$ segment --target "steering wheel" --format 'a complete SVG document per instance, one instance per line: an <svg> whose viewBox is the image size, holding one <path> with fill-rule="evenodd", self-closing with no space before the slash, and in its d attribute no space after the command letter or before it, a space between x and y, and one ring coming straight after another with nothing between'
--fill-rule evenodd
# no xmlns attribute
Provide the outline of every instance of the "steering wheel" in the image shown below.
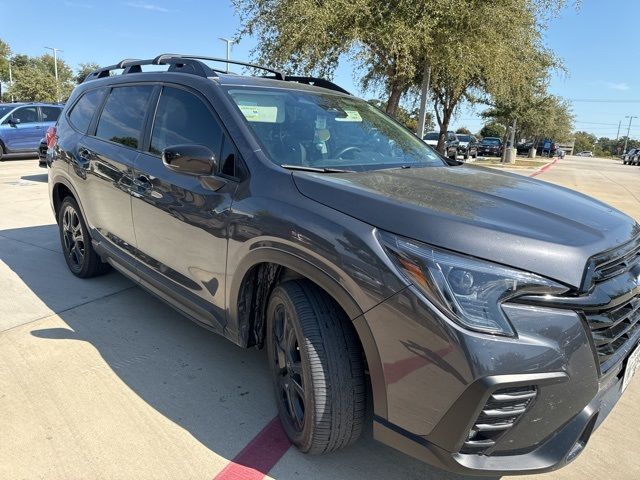
<svg viewBox="0 0 640 480"><path fill-rule="evenodd" d="M360 147L353 146L349 146L342 149L336 154L336 158L340 158L346 153L351 151L356 152L360 152L362 151Z"/></svg>

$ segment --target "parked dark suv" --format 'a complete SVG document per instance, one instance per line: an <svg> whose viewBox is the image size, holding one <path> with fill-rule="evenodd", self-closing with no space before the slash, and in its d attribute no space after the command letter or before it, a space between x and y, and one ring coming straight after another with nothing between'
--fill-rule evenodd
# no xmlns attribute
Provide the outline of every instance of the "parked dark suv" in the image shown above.
<svg viewBox="0 0 640 480"><path fill-rule="evenodd" d="M49 150L49 188L66 262L75 276L91 277L112 266L192 319L243 347L266 347L280 419L289 438L302 452L325 453L347 446L359 437L365 420L365 405L373 405L374 438L439 467L461 473L500 475L554 470L575 458L621 395L639 362L640 226L625 214L579 193L517 175L471 166L449 165L418 138L378 110L323 79L288 76L267 68L265 78L235 75L207 66L215 58L163 55L148 61L127 61L96 71L71 94ZM149 64L169 66L167 72L142 71Z"/></svg>

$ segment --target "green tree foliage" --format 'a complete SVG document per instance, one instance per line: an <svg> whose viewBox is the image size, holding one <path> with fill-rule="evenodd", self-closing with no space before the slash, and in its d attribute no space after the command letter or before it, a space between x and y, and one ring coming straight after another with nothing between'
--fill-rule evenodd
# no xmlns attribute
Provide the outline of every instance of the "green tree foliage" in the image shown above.
<svg viewBox="0 0 640 480"><path fill-rule="evenodd" d="M609 156L611 155L618 156L624 153L624 147L626 136L621 137L617 139L611 139L607 137L599 137L592 145L592 147L586 148L579 148L578 143L579 135L587 132L576 132L575 137L576 141L576 145L573 152L577 152L583 150L592 150L596 156ZM634 148L640 148L640 140L633 139L629 138L627 141L627 150ZM587 134L594 138L594 136Z"/></svg>
<svg viewBox="0 0 640 480"><path fill-rule="evenodd" d="M470 130L468 128L464 127L460 127L454 132L457 134L461 134L470 135L472 134Z"/></svg>
<svg viewBox="0 0 640 480"><path fill-rule="evenodd" d="M56 85L54 60L53 56L47 54L37 57L30 57L23 55L15 55L11 61L14 80L10 93L19 101L32 101L53 102L66 99L70 94L74 86L72 69L62 59L57 60L58 81Z"/></svg>
<svg viewBox="0 0 640 480"><path fill-rule="evenodd" d="M87 63L83 63L79 64L77 73L74 78L74 80L78 85L84 81L88 74L97 69L100 68L100 65L94 62Z"/></svg>
<svg viewBox="0 0 640 480"><path fill-rule="evenodd" d="M533 58L543 52L540 33L545 12L558 10L565 0L477 0L398 0L391 2L370 0L231 0L244 23L237 35L253 35L261 39L253 54L260 60L292 71L331 77L342 57L347 56L354 60L362 74L361 83L364 88L381 87L386 93L386 112L395 115L404 94L418 90L427 66L431 68L431 94L441 134L447 131L454 112L462 100L476 101L481 95L504 96L511 86L526 83Z"/></svg>
<svg viewBox="0 0 640 480"><path fill-rule="evenodd" d="M598 141L597 137L594 135L584 131L577 131L574 135L574 152L587 151L593 151L597 141Z"/></svg>
<svg viewBox="0 0 640 480"><path fill-rule="evenodd" d="M505 126L499 123L495 122L486 123L482 128L479 133L481 137L495 137L502 138L505 134L506 130Z"/></svg>
<svg viewBox="0 0 640 480"><path fill-rule="evenodd" d="M440 4L447 4L448 0L417 1L413 0L397 0L393 2L382 2L378 0L231 0L244 23L238 35L254 35L261 39L253 53L260 61L278 66L290 71L331 77L342 56L349 56L359 67L362 73L361 82L364 88L383 87L387 94L386 111L390 114L395 114L403 94L412 86L418 64L415 59L423 54L420 49L428 42L434 8Z"/></svg>
<svg viewBox="0 0 640 480"><path fill-rule="evenodd" d="M401 104L396 110L395 119L400 123L410 130L415 132L418 125L418 119L419 113L418 108L409 109ZM366 102L383 111L386 111L387 102L377 99L371 99ZM425 132L434 128L433 117L434 116L427 112L426 117Z"/></svg>

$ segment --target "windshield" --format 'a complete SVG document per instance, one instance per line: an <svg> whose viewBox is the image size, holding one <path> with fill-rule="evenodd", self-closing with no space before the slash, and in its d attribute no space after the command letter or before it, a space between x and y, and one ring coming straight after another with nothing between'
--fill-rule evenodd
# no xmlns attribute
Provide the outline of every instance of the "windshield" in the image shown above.
<svg viewBox="0 0 640 480"><path fill-rule="evenodd" d="M484 138L481 143L485 145L499 145L501 141L499 140L501 139L493 138Z"/></svg>
<svg viewBox="0 0 640 480"><path fill-rule="evenodd" d="M437 141L439 138L439 133L437 132L429 132L424 136L424 140L433 140Z"/></svg>
<svg viewBox="0 0 640 480"><path fill-rule="evenodd" d="M0 106L0 118L4 117L4 116L16 107L13 106Z"/></svg>
<svg viewBox="0 0 640 480"><path fill-rule="evenodd" d="M468 135L459 135L458 133L457 137L460 141L465 142L469 142L471 141L471 137Z"/></svg>
<svg viewBox="0 0 640 480"><path fill-rule="evenodd" d="M231 87L227 91L274 163L289 166L352 170L357 171L410 166L445 166L442 159L422 141L371 105L359 99L335 94L265 88Z"/></svg>

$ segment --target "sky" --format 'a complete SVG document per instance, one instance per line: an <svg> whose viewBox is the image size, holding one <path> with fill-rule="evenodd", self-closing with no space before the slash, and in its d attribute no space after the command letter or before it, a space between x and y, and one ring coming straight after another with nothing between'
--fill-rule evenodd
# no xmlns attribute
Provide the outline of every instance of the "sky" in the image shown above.
<svg viewBox="0 0 640 480"><path fill-rule="evenodd" d="M124 58L150 58L165 52L199 54L225 57L227 47L218 37L233 37L241 23L229 0L59 0L55 2L40 0L0 0L0 38L9 44L14 53L38 55L50 52L43 47L54 47L62 50L60 55L73 69L83 62L95 62L108 66ZM580 8L569 6L548 24L544 37L545 44L563 60L566 70L553 75L550 85L550 92L565 98L571 102L575 120L575 129L587 131L596 135L615 138L621 121L620 135L626 135L629 119L624 116L640 116L640 64L636 56L640 42L637 25L640 14L640 0L582 0ZM475 132L481 128L483 121L479 114L482 108L463 105L453 120L452 128L466 127ZM338 69L334 81L358 96L372 98L374 94L360 89L347 58ZM244 38L237 44L232 46L231 57L240 60L249 60L258 38ZM640 138L640 118L633 118L630 137Z"/></svg>

